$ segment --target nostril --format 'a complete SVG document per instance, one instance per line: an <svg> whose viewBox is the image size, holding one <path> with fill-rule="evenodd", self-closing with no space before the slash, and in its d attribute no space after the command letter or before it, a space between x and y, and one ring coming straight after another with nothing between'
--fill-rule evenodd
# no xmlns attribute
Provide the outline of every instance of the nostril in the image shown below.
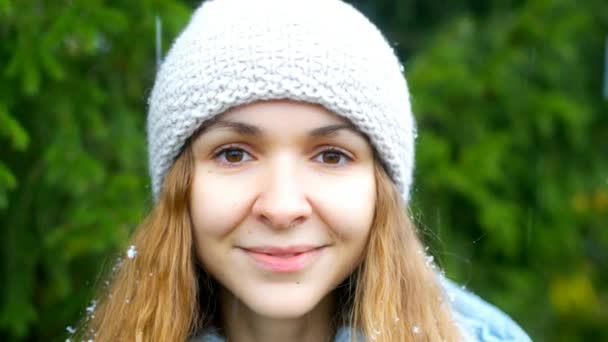
<svg viewBox="0 0 608 342"><path fill-rule="evenodd" d="M312 207L305 196L301 198L286 198L283 196L259 196L256 200L252 208L252 214L262 223L268 227L275 229L287 229L292 228L305 221L312 211Z"/></svg>
<svg viewBox="0 0 608 342"><path fill-rule="evenodd" d="M259 217L259 218L262 223L268 227L275 229L290 229L295 227L300 224L306 220L306 218L301 216L294 219L290 219L289 217L279 217L278 215L270 216L263 215Z"/></svg>
<svg viewBox="0 0 608 342"><path fill-rule="evenodd" d="M272 222L265 216L261 216L260 219L264 225L269 226L273 225L272 224Z"/></svg>

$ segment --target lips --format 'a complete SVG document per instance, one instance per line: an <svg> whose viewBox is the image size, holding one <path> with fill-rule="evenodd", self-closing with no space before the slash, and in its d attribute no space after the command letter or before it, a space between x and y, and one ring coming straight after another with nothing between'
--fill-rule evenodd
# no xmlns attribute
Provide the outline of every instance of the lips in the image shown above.
<svg viewBox="0 0 608 342"><path fill-rule="evenodd" d="M324 246L296 246L292 247L263 247L241 248L256 264L266 270L279 273L283 273L296 272L302 270L316 260L324 250Z"/></svg>

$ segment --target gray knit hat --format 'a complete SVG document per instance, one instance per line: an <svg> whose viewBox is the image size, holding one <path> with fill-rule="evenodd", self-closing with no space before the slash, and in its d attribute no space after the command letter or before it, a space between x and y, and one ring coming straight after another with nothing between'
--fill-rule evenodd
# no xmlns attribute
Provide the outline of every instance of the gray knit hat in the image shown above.
<svg viewBox="0 0 608 342"><path fill-rule="evenodd" d="M402 67L393 50L376 27L359 12L350 5L338 0L213 0L204 2L195 12L186 28L175 41L160 68L150 97L147 127L150 171L154 196L158 197L165 176L189 137L206 121L230 108L260 100L289 99L319 104L350 121L368 137L406 203L408 202L414 161L415 122L412 115L408 90Z"/></svg>

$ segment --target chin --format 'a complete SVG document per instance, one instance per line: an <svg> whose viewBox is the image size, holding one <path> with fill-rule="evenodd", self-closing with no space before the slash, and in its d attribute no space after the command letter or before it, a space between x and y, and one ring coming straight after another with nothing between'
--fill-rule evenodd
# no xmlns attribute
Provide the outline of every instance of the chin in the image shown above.
<svg viewBox="0 0 608 342"><path fill-rule="evenodd" d="M253 306L249 308L254 311L261 316L274 319L295 319L300 318L311 312L315 306L310 304L306 305L302 303L296 303L292 301L291 302L273 303L275 302L269 303L270 302L263 303L258 306Z"/></svg>
<svg viewBox="0 0 608 342"><path fill-rule="evenodd" d="M268 291L268 295L264 295L260 293L253 294L247 298L243 298L242 302L259 315L274 319L293 319L300 318L311 312L320 303L323 298L317 294L309 293L306 291L285 291L276 290L272 291Z"/></svg>

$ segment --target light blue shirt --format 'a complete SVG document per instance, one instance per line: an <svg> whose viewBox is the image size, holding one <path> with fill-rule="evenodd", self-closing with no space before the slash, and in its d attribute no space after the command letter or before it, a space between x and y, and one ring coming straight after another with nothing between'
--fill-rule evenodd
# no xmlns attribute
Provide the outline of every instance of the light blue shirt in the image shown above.
<svg viewBox="0 0 608 342"><path fill-rule="evenodd" d="M441 282L445 290L451 304L453 316L467 341L481 342L514 341L522 342L531 341L528 335L507 315L499 309L485 301L476 295L460 287L448 279L442 278Z"/></svg>
<svg viewBox="0 0 608 342"><path fill-rule="evenodd" d="M451 304L453 316L461 330L465 341L478 342L488 342L509 341L526 342L531 340L527 334L506 314L494 306L488 303L476 295L460 287L448 279L441 278L441 283ZM196 338L191 342L224 342L224 339L219 335L211 333L205 333ZM350 328L346 327L340 327L337 332L334 342L351 342L351 337ZM365 340L362 335L358 335L357 341L364 342Z"/></svg>

